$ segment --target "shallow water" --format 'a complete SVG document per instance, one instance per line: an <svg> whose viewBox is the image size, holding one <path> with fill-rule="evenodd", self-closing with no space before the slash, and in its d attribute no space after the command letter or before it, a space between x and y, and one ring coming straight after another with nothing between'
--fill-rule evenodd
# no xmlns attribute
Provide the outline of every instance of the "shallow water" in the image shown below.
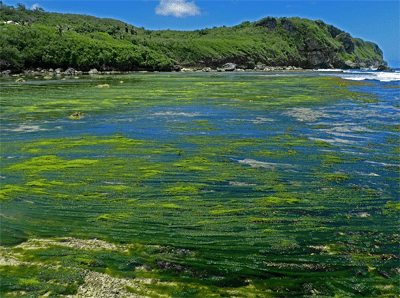
<svg viewBox="0 0 400 298"><path fill-rule="evenodd" d="M237 289L239 297L283 297L319 294L331 297L399 295L398 275L399 149L399 82L366 81L354 83L314 72L309 73L183 74L144 74L103 77L53 83L43 81L25 84L1 84L2 101L1 196L2 246L12 246L32 238L62 237L97 238L113 242L143 245L143 252L131 252L130 259L134 256L153 270L146 274L158 279L173 280L182 285L196 284L195 289L175 290L185 297L210 297L214 290L221 295L232 287ZM140 271L123 268L115 261L106 265L120 276L142 275ZM77 110L83 113L83 119L75 120L67 118ZM25 256L42 262L42 253ZM148 245L158 245L161 251L152 252ZM163 294L171 291L161 287L155 293ZM80 268L89 268L86 263L74 264ZM106 82L111 88L95 88ZM199 290L214 285L216 289ZM182 248L188 253L176 253Z"/></svg>

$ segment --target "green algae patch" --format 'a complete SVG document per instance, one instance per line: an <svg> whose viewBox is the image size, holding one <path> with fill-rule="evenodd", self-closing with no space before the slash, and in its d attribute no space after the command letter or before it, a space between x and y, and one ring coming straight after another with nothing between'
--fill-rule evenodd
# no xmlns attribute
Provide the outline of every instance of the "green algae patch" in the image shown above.
<svg viewBox="0 0 400 298"><path fill-rule="evenodd" d="M340 173L335 173L333 174L325 174L323 175L324 179L331 182L335 182L338 183L346 181L350 179L352 175Z"/></svg>
<svg viewBox="0 0 400 298"><path fill-rule="evenodd" d="M398 202L396 202L388 201L385 205L384 207L385 209L399 213L400 211L400 203Z"/></svg>
<svg viewBox="0 0 400 298"><path fill-rule="evenodd" d="M54 155L45 155L38 157L34 157L29 160L22 163L16 164L9 167L8 170L19 171L26 171L34 173L45 171L60 171L68 169L78 168L82 168L96 164L98 160L81 159L69 160L64 159Z"/></svg>
<svg viewBox="0 0 400 298"><path fill-rule="evenodd" d="M67 152L72 149L76 151L78 149L83 151L81 152L89 151L89 152L95 148L103 149L109 147L113 148L116 150L125 150L140 147L144 145L149 145L153 144L149 141L145 142L141 140L134 139L130 139L120 135L113 136L105 137L90 136L86 136L78 138L73 138L69 137L61 139L51 139L41 140L27 144L21 150L30 153L55 152L53 151L62 152Z"/></svg>
<svg viewBox="0 0 400 298"><path fill-rule="evenodd" d="M50 181L46 179L38 179L40 180L36 180L30 181L25 184L26 186L37 187L51 187L60 186L64 185L64 183L60 181Z"/></svg>
<svg viewBox="0 0 400 298"><path fill-rule="evenodd" d="M200 187L202 187L205 185L203 184L185 184L181 185L178 185L169 187L164 190L167 194L176 196L177 195L183 195L187 194L187 195L191 194L193 194L191 195L200 193Z"/></svg>
<svg viewBox="0 0 400 298"><path fill-rule="evenodd" d="M72 295L76 294L79 285L83 284L84 272L78 269L59 269L49 268L32 265L21 265L16 267L10 266L1 266L0 270L0 274L2 281L2 285L0 290L0 294L5 297L11 297L15 296L22 297L38 297L48 293L54 296L65 295Z"/></svg>
<svg viewBox="0 0 400 298"><path fill-rule="evenodd" d="M264 206L273 206L286 205L297 204L301 201L295 198L287 198L277 197L269 196L271 197L266 197L255 200L260 204Z"/></svg>
<svg viewBox="0 0 400 298"><path fill-rule="evenodd" d="M19 185L9 184L5 184L7 185L2 185L0 192L0 200L8 200L12 199L22 193L26 192L27 190L27 188Z"/></svg>
<svg viewBox="0 0 400 298"><path fill-rule="evenodd" d="M163 208L175 210L183 210L184 208L176 204L172 203L170 203L162 205Z"/></svg>
<svg viewBox="0 0 400 298"><path fill-rule="evenodd" d="M250 218L248 221L248 222L253 223L272 223L277 222L277 219L275 218Z"/></svg>
<svg viewBox="0 0 400 298"><path fill-rule="evenodd" d="M103 193L91 192L84 192L80 194L79 194L74 197L77 200L90 200L105 199L107 198L107 194Z"/></svg>
<svg viewBox="0 0 400 298"><path fill-rule="evenodd" d="M245 209L229 209L231 210L223 209L216 209L218 210L213 210L209 212L212 215L220 216L225 215L238 215L243 214L245 213Z"/></svg>
<svg viewBox="0 0 400 298"><path fill-rule="evenodd" d="M104 214L97 217L96 220L101 221L119 221L124 220L130 217L129 216L128 214L123 214L124 213L120 214Z"/></svg>

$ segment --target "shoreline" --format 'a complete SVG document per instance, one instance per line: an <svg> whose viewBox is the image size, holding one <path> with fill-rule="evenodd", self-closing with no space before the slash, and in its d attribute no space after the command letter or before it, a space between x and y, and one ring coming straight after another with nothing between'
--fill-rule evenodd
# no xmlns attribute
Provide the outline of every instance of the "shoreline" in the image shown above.
<svg viewBox="0 0 400 298"><path fill-rule="evenodd" d="M394 72L395 70L389 67L385 69L374 69L352 68L347 69L327 68L304 68L292 66L276 66L258 65L253 68L240 68L234 63L226 63L221 68L217 67L217 68L193 66L189 67L176 66L167 70L146 69L124 70L105 70L101 71L95 68L93 68L88 71L77 70L70 67L65 70L62 68L55 68L57 69L49 68L47 69L39 67L35 69L25 69L21 71L5 70L0 73L0 77L41 77L49 79L56 77L72 77L82 75L108 75L119 74L142 73L164 73L173 72L177 73L182 72L182 73L201 72L263 72L286 71L314 71L337 72L342 72L348 70L367 70L371 71Z"/></svg>

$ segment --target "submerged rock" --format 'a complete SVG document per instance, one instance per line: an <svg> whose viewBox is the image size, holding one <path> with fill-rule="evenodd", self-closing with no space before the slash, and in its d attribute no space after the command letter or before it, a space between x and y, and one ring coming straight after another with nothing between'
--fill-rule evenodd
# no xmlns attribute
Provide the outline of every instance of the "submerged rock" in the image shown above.
<svg viewBox="0 0 400 298"><path fill-rule="evenodd" d="M69 118L73 120L78 120L82 118L83 117L83 113L79 112L76 112L69 116Z"/></svg>

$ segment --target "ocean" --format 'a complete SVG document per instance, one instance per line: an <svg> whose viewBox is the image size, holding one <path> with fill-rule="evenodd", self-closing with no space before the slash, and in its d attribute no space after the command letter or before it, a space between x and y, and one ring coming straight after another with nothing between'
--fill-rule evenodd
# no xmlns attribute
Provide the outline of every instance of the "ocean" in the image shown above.
<svg viewBox="0 0 400 298"><path fill-rule="evenodd" d="M47 294L93 297L253 297L397 297L400 293L398 256L400 236L398 230L399 210L400 73L398 69L393 72L381 72L370 70L324 70L295 72L193 73L137 73L125 75L85 76L63 80L28 79L26 83L16 83L13 78L1 79L1 156L0 181L1 222L0 295L29 297Z"/></svg>

